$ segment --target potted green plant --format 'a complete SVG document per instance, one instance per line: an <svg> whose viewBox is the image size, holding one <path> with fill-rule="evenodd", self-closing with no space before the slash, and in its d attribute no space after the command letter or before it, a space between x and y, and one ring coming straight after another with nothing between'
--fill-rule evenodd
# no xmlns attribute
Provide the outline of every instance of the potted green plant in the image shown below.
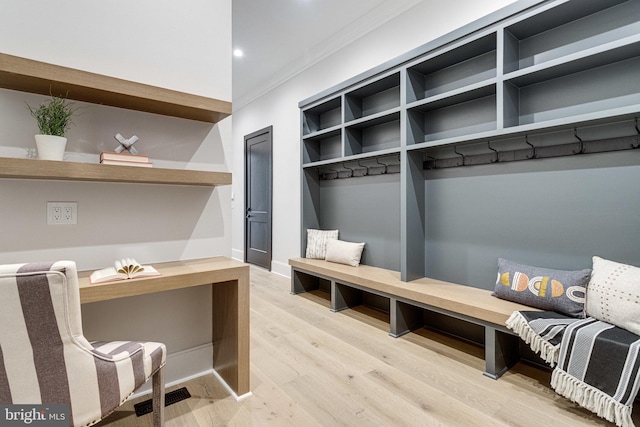
<svg viewBox="0 0 640 427"><path fill-rule="evenodd" d="M36 144L39 158L46 160L63 160L67 139L65 135L72 122L72 117L74 113L73 103L69 103L66 99L52 95L51 99L36 108L27 105L32 116L36 119L40 134L35 135Z"/></svg>

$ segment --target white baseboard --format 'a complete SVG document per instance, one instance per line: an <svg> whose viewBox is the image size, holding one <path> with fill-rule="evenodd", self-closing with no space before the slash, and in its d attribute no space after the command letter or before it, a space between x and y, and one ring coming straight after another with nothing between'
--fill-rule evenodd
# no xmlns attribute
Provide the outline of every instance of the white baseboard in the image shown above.
<svg viewBox="0 0 640 427"><path fill-rule="evenodd" d="M244 251L239 249L233 249L232 247L231 252L231 258L239 261L244 262Z"/></svg>
<svg viewBox="0 0 640 427"><path fill-rule="evenodd" d="M284 263L279 261L272 261L271 266L271 271L276 274L289 278L291 273L291 268L288 263ZM239 261L244 262L244 251L239 249L235 249L231 248L231 257Z"/></svg>
<svg viewBox="0 0 640 427"><path fill-rule="evenodd" d="M288 263L284 263L277 261L272 261L272 265L271 263L273 273L278 274L287 278L290 278L291 272L291 268L289 264Z"/></svg>
<svg viewBox="0 0 640 427"><path fill-rule="evenodd" d="M203 376L213 374L234 398L239 401L251 396L250 392L244 395L238 396L211 366L213 357L213 347L211 343L191 348L174 353L168 354L166 364L164 368L165 382L165 387L168 388L191 380ZM152 389L150 380L137 390L129 399L134 399L151 393Z"/></svg>

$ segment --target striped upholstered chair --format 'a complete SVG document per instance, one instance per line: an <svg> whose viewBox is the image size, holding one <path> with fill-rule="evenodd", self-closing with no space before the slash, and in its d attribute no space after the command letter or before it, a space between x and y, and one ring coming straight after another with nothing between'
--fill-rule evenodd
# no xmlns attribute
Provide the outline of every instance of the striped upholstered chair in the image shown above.
<svg viewBox="0 0 640 427"><path fill-rule="evenodd" d="M90 343L83 337L78 281L75 262L61 261L54 263L13 264L0 266L0 404L28 404L33 405L70 404L70 426L91 426L110 414L131 395L133 391L153 376L153 411L154 426L162 426L164 422L164 383L162 371L166 358L166 346L160 343L125 341Z"/></svg>

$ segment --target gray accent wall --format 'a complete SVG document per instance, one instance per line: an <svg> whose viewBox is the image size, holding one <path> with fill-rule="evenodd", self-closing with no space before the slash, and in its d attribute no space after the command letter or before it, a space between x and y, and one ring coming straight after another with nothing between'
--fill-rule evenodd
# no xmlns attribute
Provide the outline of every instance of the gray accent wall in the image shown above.
<svg viewBox="0 0 640 427"><path fill-rule="evenodd" d="M425 276L487 289L493 289L497 273L496 258L501 257L529 265L568 270L590 268L592 255L640 266L640 150L596 154L469 167L427 171L425 189L426 211Z"/></svg>
<svg viewBox="0 0 640 427"><path fill-rule="evenodd" d="M340 229L341 239L368 243L363 263L400 271L402 280L410 281L424 276L486 289L494 288L498 257L536 266L570 270L591 267L593 255L640 266L640 199L637 189L640 178L640 77L640 0L551 0L533 3L518 2L522 9L482 26L469 33L453 32L457 37L441 45L428 44L413 58L404 57L391 67L357 81L352 79L300 103L302 124L302 230L312 227ZM387 176L320 181L386 156L400 159L400 180Z"/></svg>
<svg viewBox="0 0 640 427"><path fill-rule="evenodd" d="M340 229L340 240L356 242L366 242L362 262L366 264L399 271L400 267L400 174L383 175L320 181L320 203L322 210L320 229Z"/></svg>

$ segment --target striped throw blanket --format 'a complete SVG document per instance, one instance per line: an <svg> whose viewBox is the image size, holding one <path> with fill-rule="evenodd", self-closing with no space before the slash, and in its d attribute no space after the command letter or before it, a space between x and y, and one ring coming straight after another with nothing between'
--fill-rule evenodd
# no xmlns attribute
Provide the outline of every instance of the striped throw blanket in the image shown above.
<svg viewBox="0 0 640 427"><path fill-rule="evenodd" d="M513 313L507 322L507 326L520 336L524 341L548 363L555 367L552 374L551 387L559 394L619 426L634 426L631 415L633 403L640 387L640 337L626 330L589 317L584 319L571 318L552 312L521 311Z"/></svg>

